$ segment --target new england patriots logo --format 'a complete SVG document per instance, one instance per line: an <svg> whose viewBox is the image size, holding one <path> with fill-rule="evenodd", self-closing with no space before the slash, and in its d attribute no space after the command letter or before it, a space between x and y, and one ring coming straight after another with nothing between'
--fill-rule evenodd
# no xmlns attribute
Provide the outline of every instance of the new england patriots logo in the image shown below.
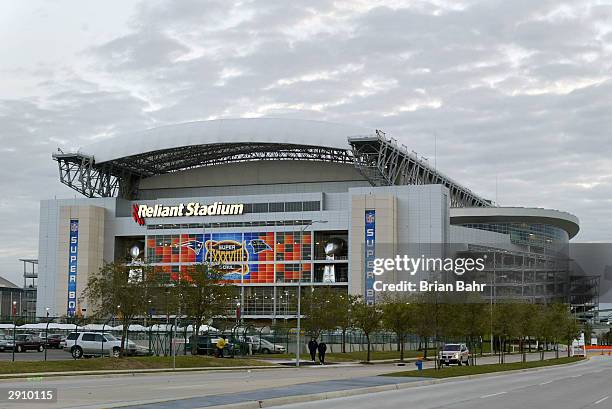
<svg viewBox="0 0 612 409"><path fill-rule="evenodd" d="M253 253L256 254L263 252L263 251L272 250L272 249L264 240L260 239L253 239L249 241L249 246L251 246L253 250Z"/></svg>
<svg viewBox="0 0 612 409"><path fill-rule="evenodd" d="M204 245L204 243L200 241L196 240L191 240L180 243L179 246L184 247L186 247L193 251L196 255L199 255Z"/></svg>

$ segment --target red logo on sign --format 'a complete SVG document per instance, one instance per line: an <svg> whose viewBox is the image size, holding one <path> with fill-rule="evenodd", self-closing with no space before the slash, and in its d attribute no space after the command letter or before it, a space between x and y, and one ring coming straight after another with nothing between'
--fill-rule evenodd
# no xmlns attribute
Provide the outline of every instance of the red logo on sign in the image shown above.
<svg viewBox="0 0 612 409"><path fill-rule="evenodd" d="M132 209L132 216L134 221L141 226L145 224L145 222L144 218L140 217L138 213L138 208L139 208L138 204L133 204Z"/></svg>

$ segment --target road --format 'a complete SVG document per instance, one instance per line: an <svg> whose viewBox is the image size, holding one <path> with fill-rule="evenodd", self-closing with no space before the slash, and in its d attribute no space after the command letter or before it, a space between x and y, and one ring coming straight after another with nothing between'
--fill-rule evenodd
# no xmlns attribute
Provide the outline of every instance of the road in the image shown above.
<svg viewBox="0 0 612 409"><path fill-rule="evenodd" d="M505 409L530 408L578 409L582 408L601 409L612 408L612 358L596 356L586 362L567 367L551 367L534 371L517 373L466 380L453 380L452 382L336 399L325 401L324 407L339 409L395 409L409 407L424 409L436 408L463 409ZM324 405L320 402L278 406L277 409L310 409L319 408Z"/></svg>
<svg viewBox="0 0 612 409"><path fill-rule="evenodd" d="M205 397L209 396L259 390L272 387L287 387L293 385L304 385L304 390L308 391L308 383L344 379L354 379L373 376L384 373L413 369L413 364L403 367L397 367L391 364L377 365L332 365L325 367L313 367L254 370L238 370L143 374L130 375L61 377L37 379L7 380L0 380L0 388L46 387L57 388L59 399L57 403L43 406L58 408L80 407L95 408L116 406L120 404L175 400L193 397ZM480 364L496 362L496 357L479 359ZM520 356L510 356L508 360L518 360ZM529 359L537 359L538 354L532 354ZM24 407L14 405L11 407Z"/></svg>
<svg viewBox="0 0 612 409"><path fill-rule="evenodd" d="M26 351L28 352L15 353L15 361L44 361L44 352L30 351ZM67 352L60 349L48 349L47 352L47 360L62 360L71 359L71 355ZM11 361L13 356L12 351L2 351L0 354L0 362L5 361Z"/></svg>

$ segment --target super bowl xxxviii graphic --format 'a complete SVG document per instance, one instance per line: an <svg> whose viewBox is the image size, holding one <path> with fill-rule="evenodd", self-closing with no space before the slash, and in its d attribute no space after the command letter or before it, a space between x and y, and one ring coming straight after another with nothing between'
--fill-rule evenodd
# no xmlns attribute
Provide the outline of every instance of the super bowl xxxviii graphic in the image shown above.
<svg viewBox="0 0 612 409"><path fill-rule="evenodd" d="M251 278L251 272L258 272L259 265L252 262L263 261L273 261L273 253L274 233L270 232L260 233L226 233L198 234L192 235L187 239L182 240L178 245L182 252L193 252L193 262L209 262L213 268L223 273L223 278L227 280L247 280Z"/></svg>

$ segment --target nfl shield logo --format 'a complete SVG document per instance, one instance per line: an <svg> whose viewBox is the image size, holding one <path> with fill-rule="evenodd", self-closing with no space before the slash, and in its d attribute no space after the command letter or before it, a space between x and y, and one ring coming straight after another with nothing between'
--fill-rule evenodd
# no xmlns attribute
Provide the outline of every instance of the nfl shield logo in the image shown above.
<svg viewBox="0 0 612 409"><path fill-rule="evenodd" d="M70 229L73 233L74 232L78 231L78 223L76 222L72 222L70 225Z"/></svg>
<svg viewBox="0 0 612 409"><path fill-rule="evenodd" d="M369 223L374 223L375 219L375 215L372 213L370 213L366 215L366 222Z"/></svg>

